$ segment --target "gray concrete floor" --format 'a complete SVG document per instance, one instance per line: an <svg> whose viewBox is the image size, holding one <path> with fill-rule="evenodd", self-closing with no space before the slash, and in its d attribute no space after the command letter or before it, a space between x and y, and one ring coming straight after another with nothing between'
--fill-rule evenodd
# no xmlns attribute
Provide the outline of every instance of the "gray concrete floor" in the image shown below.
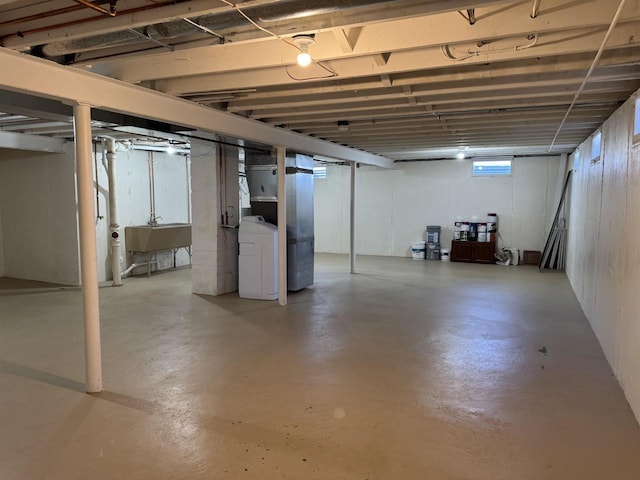
<svg viewBox="0 0 640 480"><path fill-rule="evenodd" d="M321 255L318 259L315 286L290 297L290 306L240 299L234 294L213 298L191 295L189 269L126 280L124 288L100 288L105 392L95 397L84 394L83 345L80 291L5 281L0 284L0 478L4 480L137 479L532 479L640 479L640 429L563 274L539 274L536 268L454 264L394 258L359 258L360 275L349 275L345 256Z"/></svg>

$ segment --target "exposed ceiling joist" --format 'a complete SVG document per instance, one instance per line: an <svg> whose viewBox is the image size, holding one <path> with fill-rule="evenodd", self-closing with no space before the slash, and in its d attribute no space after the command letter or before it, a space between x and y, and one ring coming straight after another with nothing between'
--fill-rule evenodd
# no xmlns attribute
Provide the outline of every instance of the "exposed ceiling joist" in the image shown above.
<svg viewBox="0 0 640 480"><path fill-rule="evenodd" d="M11 132L0 130L0 148L52 153L64 153L66 143L64 140L36 135L30 135L21 133Z"/></svg>
<svg viewBox="0 0 640 480"><path fill-rule="evenodd" d="M506 12L488 15L472 27L460 28L458 15L451 13L375 23L363 26L353 51L345 53L332 32L316 32L316 41L311 51L313 58L319 61L330 61L357 56L369 56L409 50L435 48L439 51L442 45L461 45L481 39L494 39L482 47L472 47L484 62L494 50L499 59L506 59L501 53L518 53L518 46L529 44L526 35L533 32L541 36L539 51L554 45L557 53L570 38L567 32L573 32L573 36L594 35L594 27L607 28L607 14L615 12L615 5L608 3L610 12L604 12L600 2L571 3L556 11L534 19L528 18L529 6L525 2L513 6L509 11L509 21L505 21ZM93 63L97 72L133 83L151 79L155 80L183 76L230 72L247 68L258 69L295 63L295 49L278 39L270 38L260 42L216 45L175 52L153 54L134 59L114 60L102 65ZM620 20L621 27L626 23L640 21L640 15L628 14ZM630 32L624 39L612 40L612 45L628 45ZM443 58L439 64L450 64L452 60ZM584 51L584 47L574 47L574 51ZM633 31L637 32L638 25L632 25ZM601 35L593 41L602 40ZM504 44L496 43L499 38Z"/></svg>
<svg viewBox="0 0 640 480"><path fill-rule="evenodd" d="M78 68L87 68L185 99L188 112L194 103L235 114L225 118L247 117L261 120L250 124L261 131L267 122L279 133L287 129L339 143L397 159L439 156L463 147L486 154L489 150L548 153L551 132L557 129L593 61L619 2L558 0L537 1L534 17L530 0L320 0L314 3L285 0L247 0L238 5L263 28L283 37L314 33L316 41L309 51L316 62L305 69L294 64L297 50L257 28L227 5L201 1L151 2L144 0L118 0L119 18L105 19L85 8L70 7L69 0L19 0L5 6L0 0L0 41ZM569 152L591 134L618 106L640 87L640 0L627 0L621 19L561 131L553 152ZM42 120L19 119L3 124L13 131L68 136L70 129L47 121L66 122L72 109L62 104L38 117L37 106L13 101L0 93L0 110ZM122 115L95 108L96 130L120 125L172 131L170 126L139 121L140 112ZM77 89L82 98L98 103L105 93ZM457 11L472 12L475 22L464 21ZM170 53L150 40L174 50ZM196 27L195 22L217 35ZM16 19L34 13L38 17ZM142 105L142 112L154 110Z"/></svg>
<svg viewBox="0 0 640 480"><path fill-rule="evenodd" d="M86 72L71 69L5 49L0 49L0 62L6 68L0 79L0 87L22 93L38 95L63 101L82 103L117 112L134 115L202 130L250 140L268 145L284 146L303 153L316 154L341 160L371 164L388 168L392 167L392 161L384 157L308 137L230 114L200 106L191 102Z"/></svg>

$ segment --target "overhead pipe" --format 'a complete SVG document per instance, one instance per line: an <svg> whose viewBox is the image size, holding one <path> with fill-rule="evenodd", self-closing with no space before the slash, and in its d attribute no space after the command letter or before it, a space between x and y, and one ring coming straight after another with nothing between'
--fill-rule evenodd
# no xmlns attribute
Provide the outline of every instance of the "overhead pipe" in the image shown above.
<svg viewBox="0 0 640 480"><path fill-rule="evenodd" d="M191 34L190 30L183 30L180 24L188 25L219 39L221 43L226 43L224 36L213 30L234 29L245 24L244 20L240 20L235 10L239 8L228 2L229 10L210 14L200 14L196 21L184 17L185 13L171 16L175 19L161 22L161 30L168 31L168 36L151 25L146 32L149 36L161 41L164 37ZM333 11L341 9L356 8L387 3L394 0L328 0L316 1L313 8L291 13L286 13L287 5L282 6L276 5L277 0L254 1L249 7L242 7L243 11L250 9L253 16L264 22L282 21L291 20L309 13L316 14L322 10ZM43 45L42 50L47 56L71 54L86 51L85 45L93 42L92 38L102 45L123 45L134 43L138 40L139 35L126 31L127 27L123 26L121 30L103 34L99 34L95 37L87 36L72 40L65 40ZM0 44L3 40L13 37L24 37L29 35L91 22L100 21L103 17L82 18L47 26L35 28L0 36ZM169 8L175 5L176 1L165 1L119 11L118 18L126 16L132 17L131 22L135 24L135 14L149 10L165 7ZM49 13L33 16L38 19L43 15L50 16ZM52 49L59 52L52 54ZM19 18L16 23L22 23Z"/></svg>
<svg viewBox="0 0 640 480"><path fill-rule="evenodd" d="M102 7L87 0L73 0L77 3L98 12L112 17L116 16L116 0L111 0L109 10Z"/></svg>
<svg viewBox="0 0 640 480"><path fill-rule="evenodd" d="M118 218L117 203L116 161L118 144L114 138L106 138L108 186L109 190L109 229L111 256L111 267L113 280L112 286L122 286L121 265L121 245Z"/></svg>
<svg viewBox="0 0 640 480"><path fill-rule="evenodd" d="M93 22L104 17L87 17L59 23L58 24L39 27L1 36L0 41L10 37L21 36L47 31L58 28L62 28L80 24ZM83 5L63 8L15 19L5 22L0 22L0 26L6 26L14 24L19 24L34 20L65 14L69 12L77 11L83 9ZM173 5L175 1L166 1L164 2L150 4L121 11L119 16L126 14L133 15L137 13Z"/></svg>
<svg viewBox="0 0 640 480"><path fill-rule="evenodd" d="M579 88L576 92L573 99L566 112L557 130L549 147L548 152L549 154L553 148L562 129L568 117L571 112L591 75L595 69L600 58L604 50L606 44L618 21L627 0L621 0L621 1L608 29L597 53Z"/></svg>

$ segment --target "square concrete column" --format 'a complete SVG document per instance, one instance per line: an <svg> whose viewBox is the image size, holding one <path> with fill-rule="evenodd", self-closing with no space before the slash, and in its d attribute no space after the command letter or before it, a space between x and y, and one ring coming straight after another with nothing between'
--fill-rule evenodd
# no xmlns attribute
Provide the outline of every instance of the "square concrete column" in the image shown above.
<svg viewBox="0 0 640 480"><path fill-rule="evenodd" d="M192 291L197 294L218 295L236 291L238 287L237 251L238 231L234 226L238 225L239 217L238 148L223 148L216 143L193 139L191 143L192 226Z"/></svg>

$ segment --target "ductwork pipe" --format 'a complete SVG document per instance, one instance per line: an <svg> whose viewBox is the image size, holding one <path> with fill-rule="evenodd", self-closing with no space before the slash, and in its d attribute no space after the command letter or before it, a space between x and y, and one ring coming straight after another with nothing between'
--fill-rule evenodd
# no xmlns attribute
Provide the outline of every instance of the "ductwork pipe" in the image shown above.
<svg viewBox="0 0 640 480"><path fill-rule="evenodd" d="M53 57L85 52L111 47L136 44L141 42L140 35L165 43L170 39L187 38L192 35L205 31L210 35L215 35L223 44L225 32L232 34L249 23L238 14L234 7L233 11L224 12L187 18L183 17L145 27L136 27L136 34L127 29L83 38L78 38L47 44L42 47L42 54L46 57ZM391 3L393 0L317 0L313 2L306 2L304 6L298 7L296 2L282 2L270 1L263 5L244 6L240 3L242 11L264 23L275 23L340 11ZM153 7L147 6L120 11L117 16L134 15L139 11ZM41 29L61 28L63 23ZM77 23L85 23L94 19L78 19ZM155 4L160 7L172 2ZM32 32L28 31L21 34Z"/></svg>
<svg viewBox="0 0 640 480"><path fill-rule="evenodd" d="M109 216L110 220L109 229L111 257L111 265L113 281L112 286L122 286L121 263L120 257L121 255L121 245L117 209L117 194L116 171L116 154L118 147L116 140L112 138L106 138L107 158L107 167L109 194Z"/></svg>

